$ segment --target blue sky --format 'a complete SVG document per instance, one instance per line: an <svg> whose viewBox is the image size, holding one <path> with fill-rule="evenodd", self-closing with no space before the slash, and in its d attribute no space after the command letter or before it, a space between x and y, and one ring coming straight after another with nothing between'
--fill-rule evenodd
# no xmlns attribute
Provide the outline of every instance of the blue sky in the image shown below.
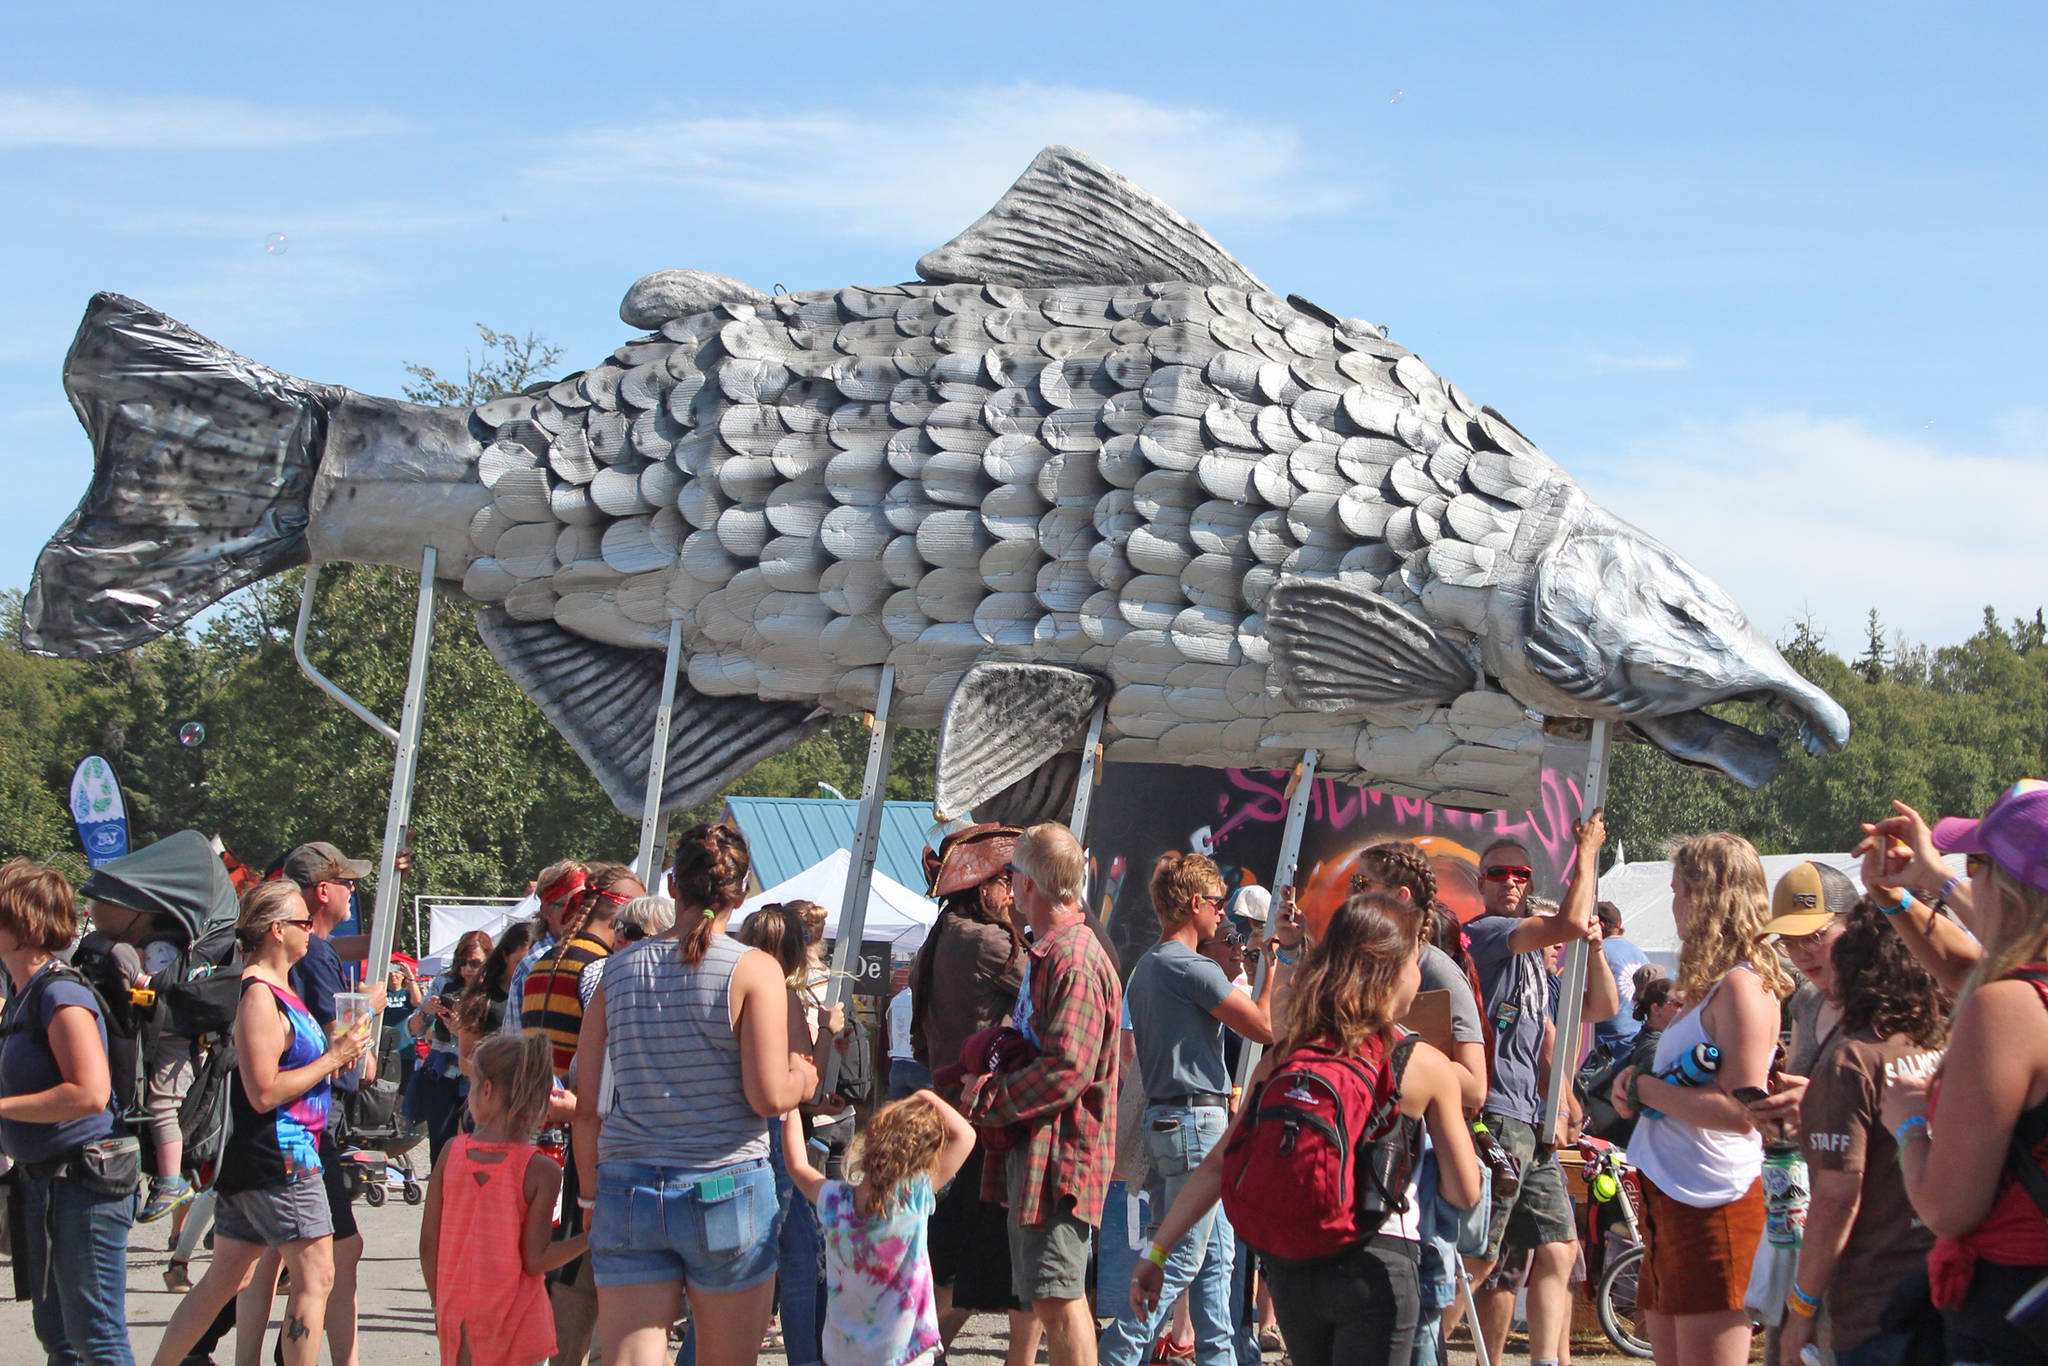
<svg viewBox="0 0 2048 1366"><path fill-rule="evenodd" d="M745 6L91 6L16 9L0 59L0 471L0 587L25 587L35 552L85 490L91 457L58 383L63 351L93 290L131 293L246 355L307 378L396 394L409 360L459 372L476 323L544 334L577 369L626 339L617 300L646 271L688 265L790 289L893 281L988 206L1043 143L1071 142L1133 177L1197 220L1272 286L1376 322L1528 433L1594 494L1701 565L1772 635L1808 612L1850 654L1870 605L1915 639L1943 644L1969 634L1987 601L2012 614L2048 601L2036 526L2048 501L2048 253L2043 253L2048 106L2036 69L2048 21L2026 6L1498 6L890 6Z"/></svg>

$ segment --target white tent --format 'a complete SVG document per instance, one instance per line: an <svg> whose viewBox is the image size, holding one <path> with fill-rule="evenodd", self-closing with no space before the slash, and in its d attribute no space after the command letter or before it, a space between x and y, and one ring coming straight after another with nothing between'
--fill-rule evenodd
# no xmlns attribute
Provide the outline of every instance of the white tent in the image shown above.
<svg viewBox="0 0 2048 1366"><path fill-rule="evenodd" d="M456 904L429 902L426 907L430 914L427 950L420 961L423 978L439 971L463 935L474 930L484 931L495 941L514 922L533 918L539 907L538 898L530 894L521 900L475 898Z"/></svg>
<svg viewBox="0 0 2048 1366"><path fill-rule="evenodd" d="M1599 899L1613 902L1622 912L1624 935L1653 962L1675 971L1679 946L1671 909L1671 862L1661 861L1617 865L1599 879ZM1779 878L1799 863L1809 861L1837 868L1854 882L1860 878L1860 859L1846 854L1798 854L1761 856L1768 887L1774 888Z"/></svg>
<svg viewBox="0 0 2048 1366"><path fill-rule="evenodd" d="M892 941L899 953L919 947L937 915L937 904L876 870L872 876L862 939ZM836 849L819 862L742 903L732 922L735 926L762 905L806 899L824 907L827 913L826 939L837 939L851 856L845 848Z"/></svg>

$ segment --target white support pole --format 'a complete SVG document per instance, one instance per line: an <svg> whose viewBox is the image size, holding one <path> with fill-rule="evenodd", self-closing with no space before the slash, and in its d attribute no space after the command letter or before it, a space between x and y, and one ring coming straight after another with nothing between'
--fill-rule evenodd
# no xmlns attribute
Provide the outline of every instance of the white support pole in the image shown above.
<svg viewBox="0 0 2048 1366"><path fill-rule="evenodd" d="M316 563L307 566L303 579L301 603L293 638L294 656L302 672L308 679L390 742L397 745L399 738L398 732L319 671L312 663L306 652L305 644L313 613L317 584L321 566ZM429 546L428 555L434 553Z"/></svg>
<svg viewBox="0 0 2048 1366"><path fill-rule="evenodd" d="M663 824L661 807L673 706L682 651L682 621L678 618L670 621L663 680L650 750L648 778L644 796L637 867L643 885L654 891L656 848Z"/></svg>
<svg viewBox="0 0 2048 1366"><path fill-rule="evenodd" d="M386 977L397 928L399 882L395 864L409 827L434 614L436 550L430 543L423 551L408 680L397 735L397 749L382 850L365 981L374 984Z"/></svg>
<svg viewBox="0 0 2048 1366"><path fill-rule="evenodd" d="M865 922L866 903L877 857L889 764L895 733L890 717L895 681L894 665L883 666L865 771L863 792L859 803L845 893L842 899L828 1003L838 1003L846 997Z"/></svg>
<svg viewBox="0 0 2048 1366"><path fill-rule="evenodd" d="M665 862L672 815L665 811L660 814L656 825L654 847L651 860L646 867L647 876L642 879L650 894L667 897L667 891L662 884L667 871Z"/></svg>
<svg viewBox="0 0 2048 1366"><path fill-rule="evenodd" d="M1102 730L1106 712L1106 704L1095 709L1092 715L1084 744L1075 800L1069 827L1077 840L1084 848L1088 845L1086 834L1094 787L1097 780Z"/></svg>
<svg viewBox="0 0 2048 1366"><path fill-rule="evenodd" d="M1279 910L1281 890L1292 885L1296 876L1300 847L1320 752L1312 748L1306 751L1292 778L1288 792L1288 804L1280 854L1273 885L1273 901L1269 912L1268 933L1274 928ZM1263 1046L1247 1040L1241 1048L1234 1084L1241 1091L1261 1059ZM1253 994L1255 1000L1263 993L1269 968L1265 953L1257 954Z"/></svg>
<svg viewBox="0 0 2048 1366"><path fill-rule="evenodd" d="M1477 1366L1491 1366L1483 1333L1479 1330L1480 1319L1477 1307L1474 1287L1463 1256L1454 1251L1451 1260L1455 1268L1459 1289L1463 1294L1466 1304L1466 1321L1470 1329Z"/></svg>
<svg viewBox="0 0 2048 1366"><path fill-rule="evenodd" d="M1554 1143L1560 1138L1559 1121L1565 1095L1576 1072L1589 948L1583 939L1570 944L1561 966L1559 1001L1551 1069L1538 1133L1540 1141ZM1605 804L1610 740L1608 723L1597 719L1593 724L1586 776L1582 789L1581 820ZM1574 877L1597 876L1597 869L1574 869Z"/></svg>

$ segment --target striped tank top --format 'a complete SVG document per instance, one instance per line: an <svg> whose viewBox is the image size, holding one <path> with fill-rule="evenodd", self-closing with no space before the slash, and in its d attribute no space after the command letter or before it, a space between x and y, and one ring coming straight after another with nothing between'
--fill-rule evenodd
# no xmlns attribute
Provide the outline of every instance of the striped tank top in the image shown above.
<svg viewBox="0 0 2048 1366"><path fill-rule="evenodd" d="M682 1167L714 1167L767 1158L766 1122L751 1108L744 1093L739 1043L731 1023L730 988L732 975L748 948L724 934L714 934L699 965L684 964L674 940L647 940L607 958L604 976L605 1010L613 1096L600 1133L599 1160Z"/></svg>

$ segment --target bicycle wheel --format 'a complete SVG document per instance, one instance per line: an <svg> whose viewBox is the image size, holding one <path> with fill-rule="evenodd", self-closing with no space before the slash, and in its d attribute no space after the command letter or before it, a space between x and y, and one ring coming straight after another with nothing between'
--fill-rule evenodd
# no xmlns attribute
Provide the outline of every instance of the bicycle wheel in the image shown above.
<svg viewBox="0 0 2048 1366"><path fill-rule="evenodd" d="M1625 1355L1647 1359L1653 1355L1636 1301L1637 1284L1644 1253L1642 1245L1635 1245L1609 1258L1599 1281L1596 1297L1596 1310L1603 1331L1616 1348Z"/></svg>

